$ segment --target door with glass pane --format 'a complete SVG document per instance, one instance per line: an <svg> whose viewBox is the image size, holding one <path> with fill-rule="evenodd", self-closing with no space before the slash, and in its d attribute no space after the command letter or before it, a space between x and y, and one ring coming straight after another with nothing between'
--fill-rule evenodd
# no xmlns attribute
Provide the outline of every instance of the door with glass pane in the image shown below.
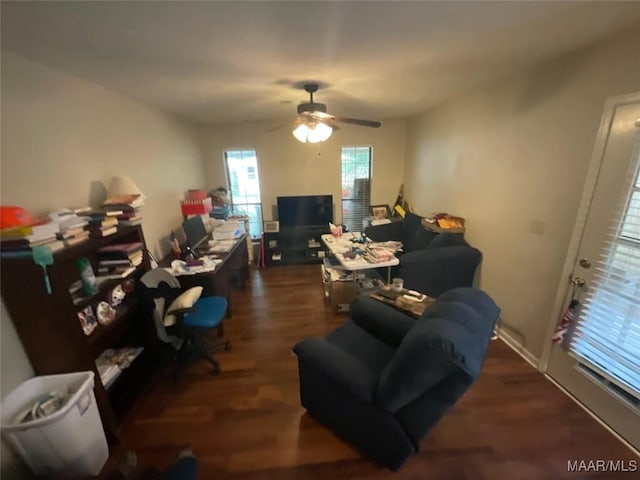
<svg viewBox="0 0 640 480"><path fill-rule="evenodd" d="M596 149L598 167L595 182L570 280L577 287L567 287L569 291L577 289L580 305L563 342L551 348L547 373L631 444L640 450L640 94L608 101Z"/></svg>

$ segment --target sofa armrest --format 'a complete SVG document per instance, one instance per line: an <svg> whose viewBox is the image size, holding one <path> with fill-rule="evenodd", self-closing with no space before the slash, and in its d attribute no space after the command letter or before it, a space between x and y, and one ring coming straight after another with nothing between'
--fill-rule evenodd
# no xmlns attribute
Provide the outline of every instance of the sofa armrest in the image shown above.
<svg viewBox="0 0 640 480"><path fill-rule="evenodd" d="M395 348L398 347L407 333L415 324L415 319L391 306L364 295L357 297L351 307L351 319L360 327L378 339Z"/></svg>
<svg viewBox="0 0 640 480"><path fill-rule="evenodd" d="M355 358L325 340L317 338L310 338L296 344L293 349L298 358L300 366L300 375L304 374L304 368L311 368L327 377L364 402L371 402L378 380L377 375L368 369Z"/></svg>
<svg viewBox="0 0 640 480"><path fill-rule="evenodd" d="M397 241L401 241L403 235L402 226L402 222L392 222L386 224L370 226L365 229L365 233L367 237L376 242Z"/></svg>
<svg viewBox="0 0 640 480"><path fill-rule="evenodd" d="M428 248L407 253L400 257L399 275L404 279L405 288L416 290L436 298L444 292L452 288L472 286L475 272L481 260L482 256L480 251L470 246L451 246L438 248Z"/></svg>

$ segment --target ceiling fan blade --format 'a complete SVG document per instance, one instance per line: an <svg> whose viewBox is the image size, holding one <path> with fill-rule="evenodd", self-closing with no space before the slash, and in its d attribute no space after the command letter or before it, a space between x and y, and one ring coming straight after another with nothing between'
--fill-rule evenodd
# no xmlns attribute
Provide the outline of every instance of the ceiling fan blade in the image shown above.
<svg viewBox="0 0 640 480"><path fill-rule="evenodd" d="M377 128L381 126L381 122L377 121L350 118L342 117L332 117L336 122L340 122L345 123L368 127Z"/></svg>

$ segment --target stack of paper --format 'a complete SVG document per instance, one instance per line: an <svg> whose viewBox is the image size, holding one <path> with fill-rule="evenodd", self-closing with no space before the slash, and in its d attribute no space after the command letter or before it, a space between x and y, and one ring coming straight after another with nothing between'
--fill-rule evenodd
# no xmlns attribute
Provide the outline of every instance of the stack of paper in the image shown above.
<svg viewBox="0 0 640 480"><path fill-rule="evenodd" d="M86 229L88 222L87 218L78 216L75 212L69 209L61 209L53 211L48 215L51 220L59 225L59 232L57 235L58 239L62 241L65 246L72 246L85 240L89 237L89 233Z"/></svg>
<svg viewBox="0 0 640 480"><path fill-rule="evenodd" d="M0 230L0 249L4 256L11 256L12 253L19 254L30 254L32 247L44 245L48 246L53 252L64 248L63 242L56 240L56 236L59 232L60 228L58 224L54 222L42 221L31 225L11 227Z"/></svg>

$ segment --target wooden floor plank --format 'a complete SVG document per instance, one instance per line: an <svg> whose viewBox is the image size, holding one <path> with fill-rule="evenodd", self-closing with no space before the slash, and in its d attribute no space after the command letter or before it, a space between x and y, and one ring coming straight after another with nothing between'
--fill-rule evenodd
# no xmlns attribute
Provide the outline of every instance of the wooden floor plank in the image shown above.
<svg viewBox="0 0 640 480"><path fill-rule="evenodd" d="M113 459L128 449L135 449L141 464L162 468L170 464L177 453L189 444L199 460L200 479L395 479L446 480L590 478L630 479L629 474L567 473L567 460L596 459L630 460L635 458L627 448L500 340L491 343L481 378L422 442L420 453L410 459L398 473L393 473L360 456L357 451L314 420L299 404L297 364L291 349L296 342L311 336L322 336L346 321L347 315L334 313L324 303L319 265L269 268L253 271L250 284L244 289L233 291L234 317L225 321L225 333L232 343L232 350L215 353L223 370L219 376L211 376L205 363L191 364L177 381L169 371L163 372L147 395L136 407L123 431L121 444L114 453Z"/></svg>

